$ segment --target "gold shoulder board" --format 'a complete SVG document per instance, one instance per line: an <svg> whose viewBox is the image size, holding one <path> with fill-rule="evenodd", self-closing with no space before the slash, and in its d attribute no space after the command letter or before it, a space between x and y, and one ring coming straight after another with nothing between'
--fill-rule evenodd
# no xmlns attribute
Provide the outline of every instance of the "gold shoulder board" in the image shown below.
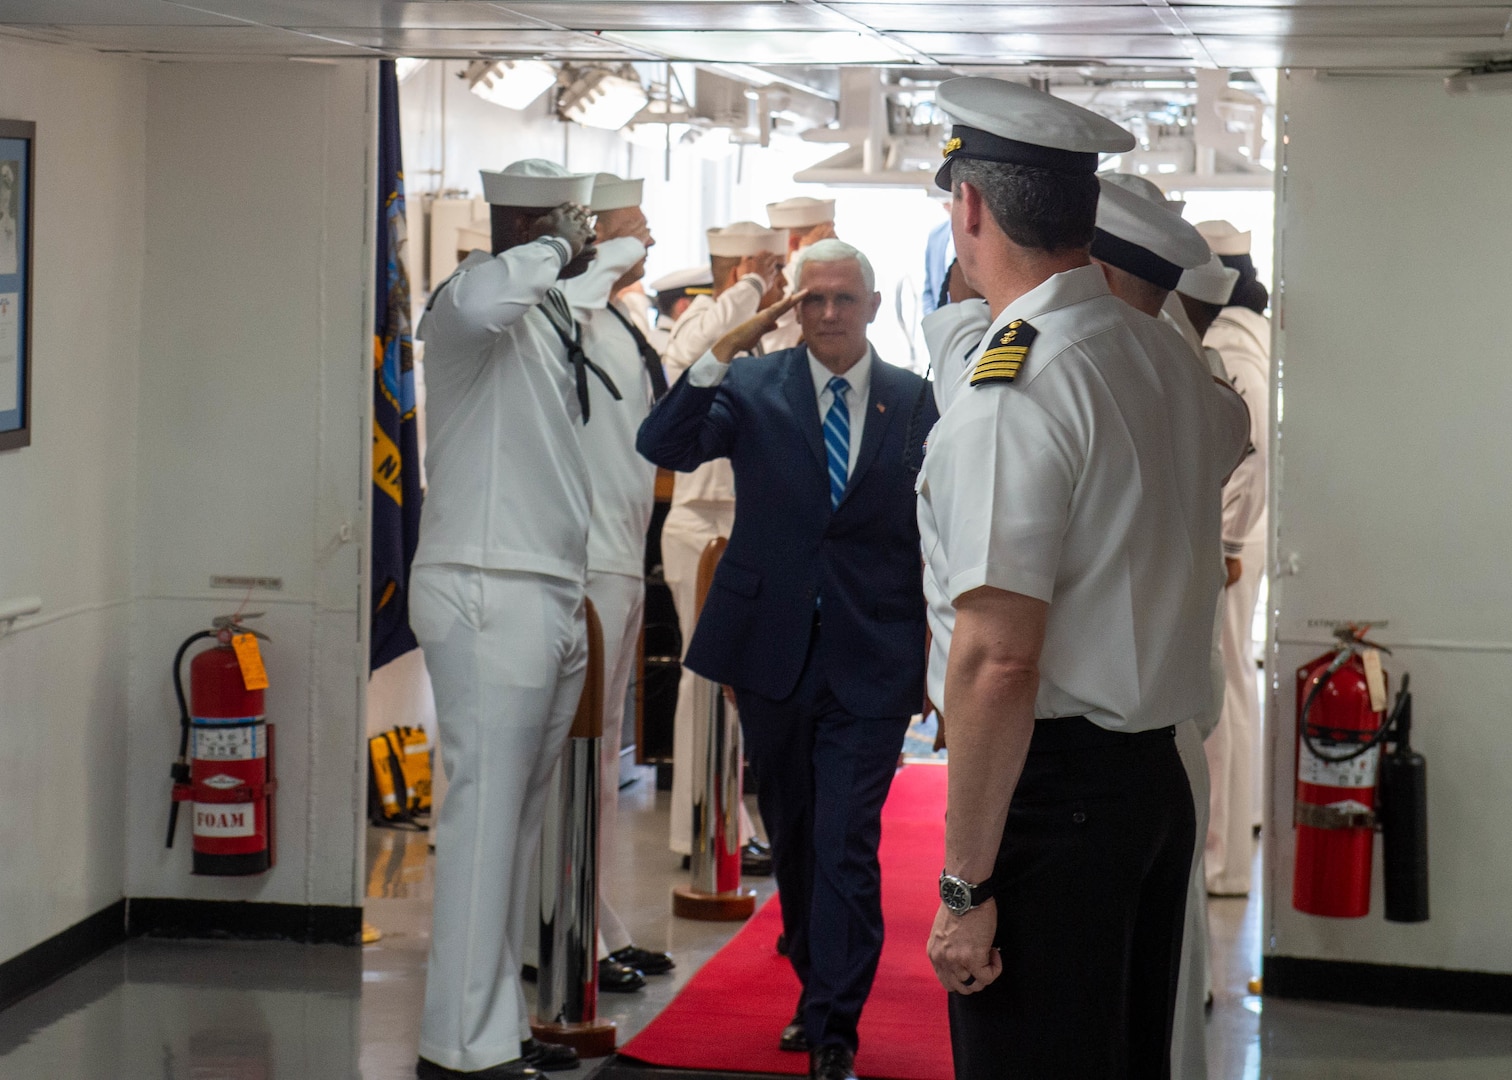
<svg viewBox="0 0 1512 1080"><path fill-rule="evenodd" d="M995 335L992 343L977 359L970 381L973 386L994 382L1012 382L1016 377L1039 331L1024 320L1013 320Z"/></svg>

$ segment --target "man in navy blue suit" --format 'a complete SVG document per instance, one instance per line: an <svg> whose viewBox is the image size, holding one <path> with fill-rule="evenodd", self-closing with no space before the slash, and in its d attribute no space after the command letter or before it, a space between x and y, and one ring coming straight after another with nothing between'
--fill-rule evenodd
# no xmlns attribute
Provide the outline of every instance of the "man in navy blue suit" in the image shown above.
<svg viewBox="0 0 1512 1080"><path fill-rule="evenodd" d="M783 1049L810 1051L810 1076L828 1080L852 1078L859 1016L875 975L883 939L879 864L880 816L910 719L924 697L925 615L911 457L937 416L921 377L878 359L865 337L881 303L870 264L857 249L832 238L805 249L795 274L795 294L724 335L643 421L636 446L658 466L685 471L714 458L729 457L739 497L733 530L684 662L700 675L733 688L772 846L789 956L803 987L795 1018L781 1036ZM742 357L795 305L806 344L765 356Z"/></svg>

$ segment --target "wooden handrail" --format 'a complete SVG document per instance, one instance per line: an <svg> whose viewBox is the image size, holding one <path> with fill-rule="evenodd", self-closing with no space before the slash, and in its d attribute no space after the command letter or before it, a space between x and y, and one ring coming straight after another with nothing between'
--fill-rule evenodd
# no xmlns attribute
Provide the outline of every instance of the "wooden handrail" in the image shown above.
<svg viewBox="0 0 1512 1080"><path fill-rule="evenodd" d="M718 564L728 545L728 538L717 537L706 546L701 556L696 579L695 625L701 614L706 598L712 584Z"/></svg>
<svg viewBox="0 0 1512 1080"><path fill-rule="evenodd" d="M599 738L603 736L604 716L604 648L601 622L591 601L584 599L588 642L588 656L586 674L582 692L569 737L574 738Z"/></svg>

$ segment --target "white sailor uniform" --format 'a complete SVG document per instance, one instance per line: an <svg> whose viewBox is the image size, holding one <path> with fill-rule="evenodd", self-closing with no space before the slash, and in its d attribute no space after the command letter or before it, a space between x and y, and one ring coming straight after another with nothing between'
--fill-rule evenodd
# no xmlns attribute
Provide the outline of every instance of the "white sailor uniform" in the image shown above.
<svg viewBox="0 0 1512 1080"><path fill-rule="evenodd" d="M475 250L437 292L417 334L426 344L429 482L412 578L411 619L433 682L449 792L438 821L432 937L420 1042L420 1056L450 1069L477 1071L520 1057L520 1043L531 1034L519 981L520 951L527 925L526 894L538 848L546 789L578 705L586 664L583 594L590 510L589 476L577 434L579 412L565 349L539 306L571 253L564 242L549 237L491 256Z"/></svg>
<svg viewBox="0 0 1512 1080"><path fill-rule="evenodd" d="M584 351L611 376L623 399L616 403L603 386L590 384L592 422L580 428L580 437L593 485L594 499L588 542L587 592L603 625L605 703L600 775L600 849L607 854L615 849L621 735L628 684L635 665L644 608L644 556L646 535L654 506L655 467L635 452L636 433L648 414L652 397L651 378L630 332L610 308L613 283L645 256L646 247L635 237L623 237L599 243L596 258L584 274L563 283L563 290L582 329ZM599 894L601 957L631 945L630 934L610 901L617 894L613 857L600 859Z"/></svg>
<svg viewBox="0 0 1512 1080"><path fill-rule="evenodd" d="M1206 335L1205 343L1220 352L1233 383L1251 410L1250 442L1256 450L1239 466L1225 491L1223 543L1226 556L1242 560L1241 578L1224 592L1223 655L1225 682L1223 718L1205 746L1212 775L1211 817L1206 844L1206 888L1216 894L1242 894L1250 891L1254 825L1259 804L1260 720L1256 672L1251 645L1253 619L1259 582L1266 565L1266 501L1267 497L1270 327L1267 319L1244 307L1225 307Z"/></svg>
<svg viewBox="0 0 1512 1080"><path fill-rule="evenodd" d="M735 494L733 473L728 459L716 459L689 473L677 474L671 507L663 525L661 537L663 571L677 610L684 651L692 639L695 621L697 569L704 550L713 539L729 537L734 521ZM758 274L743 277L718 297L697 295L673 327L663 358L670 382L682 376L724 333L757 314L766 285ZM694 770L687 765L694 758L694 673L683 669L674 720L674 760L669 841L672 852L691 855ZM749 838L749 827L742 812L742 844Z"/></svg>

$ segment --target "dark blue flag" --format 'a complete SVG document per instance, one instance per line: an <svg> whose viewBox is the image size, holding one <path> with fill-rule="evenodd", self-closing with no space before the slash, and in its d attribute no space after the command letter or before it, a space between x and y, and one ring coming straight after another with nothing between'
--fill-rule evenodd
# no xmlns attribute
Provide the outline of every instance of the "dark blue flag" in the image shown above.
<svg viewBox="0 0 1512 1080"><path fill-rule="evenodd" d="M370 669L376 669L418 646L408 620L408 584L410 567L418 541L421 503L409 283L403 257L407 243L397 76L393 60L380 61L379 114L379 203L377 208L376 311L374 339L374 396L372 530L372 605Z"/></svg>

